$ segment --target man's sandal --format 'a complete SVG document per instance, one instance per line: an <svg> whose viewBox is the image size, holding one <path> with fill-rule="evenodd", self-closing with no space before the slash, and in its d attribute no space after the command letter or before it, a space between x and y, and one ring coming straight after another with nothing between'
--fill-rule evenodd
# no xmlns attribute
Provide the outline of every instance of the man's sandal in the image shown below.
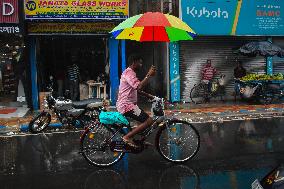
<svg viewBox="0 0 284 189"><path fill-rule="evenodd" d="M122 137L123 142L129 146L135 148L139 148L139 146L135 144L132 140L127 140L123 138Z"/></svg>

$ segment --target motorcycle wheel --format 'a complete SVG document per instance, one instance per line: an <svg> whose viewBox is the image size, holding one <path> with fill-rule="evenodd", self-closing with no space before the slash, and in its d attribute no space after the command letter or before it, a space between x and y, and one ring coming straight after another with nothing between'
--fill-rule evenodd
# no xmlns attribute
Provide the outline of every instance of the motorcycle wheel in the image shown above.
<svg viewBox="0 0 284 189"><path fill-rule="evenodd" d="M51 121L51 115L47 112L41 112L41 113L31 120L29 124L29 131L32 133L39 133L46 129L50 123Z"/></svg>

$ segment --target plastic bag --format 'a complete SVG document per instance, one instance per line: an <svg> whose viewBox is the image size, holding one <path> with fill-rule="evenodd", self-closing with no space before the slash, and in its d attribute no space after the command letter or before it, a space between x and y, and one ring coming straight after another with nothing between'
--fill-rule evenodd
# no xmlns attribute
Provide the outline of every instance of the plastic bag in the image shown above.
<svg viewBox="0 0 284 189"><path fill-rule="evenodd" d="M126 119L127 118L120 113L118 112L101 112L99 116L100 121L101 123L109 125L114 124L120 124L129 125L129 121Z"/></svg>

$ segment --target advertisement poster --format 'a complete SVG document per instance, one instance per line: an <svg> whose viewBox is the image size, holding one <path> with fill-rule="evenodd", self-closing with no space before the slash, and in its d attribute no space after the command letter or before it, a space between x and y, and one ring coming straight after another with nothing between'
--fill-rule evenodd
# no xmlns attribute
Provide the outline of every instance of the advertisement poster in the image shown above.
<svg viewBox="0 0 284 189"><path fill-rule="evenodd" d="M173 42L169 43L170 62L170 87L171 95L170 93L171 98L171 102L179 102L180 100L180 83L179 64L179 44L176 42Z"/></svg>
<svg viewBox="0 0 284 189"><path fill-rule="evenodd" d="M199 35L283 35L284 31L284 0L231 0L227 1L215 0L207 1L209 0L181 0L181 12L180 17Z"/></svg>
<svg viewBox="0 0 284 189"><path fill-rule="evenodd" d="M25 19L123 19L128 18L129 6L128 0L24 0L25 14Z"/></svg>

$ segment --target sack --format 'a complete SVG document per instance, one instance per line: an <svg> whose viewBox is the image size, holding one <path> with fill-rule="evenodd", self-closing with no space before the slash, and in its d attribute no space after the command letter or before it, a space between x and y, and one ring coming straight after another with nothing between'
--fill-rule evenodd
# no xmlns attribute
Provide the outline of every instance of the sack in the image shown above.
<svg viewBox="0 0 284 189"><path fill-rule="evenodd" d="M240 89L240 92L244 98L251 98L253 95L258 86L252 87L254 88L247 86L245 87Z"/></svg>
<svg viewBox="0 0 284 189"><path fill-rule="evenodd" d="M104 124L120 124L129 125L129 122L121 113L117 112L104 112L102 111L99 116L100 122Z"/></svg>
<svg viewBox="0 0 284 189"><path fill-rule="evenodd" d="M215 82L213 82L211 87L211 91L214 92L216 92L218 88L218 84Z"/></svg>

